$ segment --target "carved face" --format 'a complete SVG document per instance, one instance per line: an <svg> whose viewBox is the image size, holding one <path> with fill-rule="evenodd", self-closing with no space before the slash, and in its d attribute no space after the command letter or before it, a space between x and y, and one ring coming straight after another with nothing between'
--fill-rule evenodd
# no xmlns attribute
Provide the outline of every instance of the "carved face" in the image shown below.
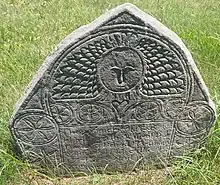
<svg viewBox="0 0 220 185"><path fill-rule="evenodd" d="M100 78L104 86L109 90L115 92L123 92L127 91L131 89L137 85L141 79L143 72L143 66L141 58L139 54L134 50L130 48L124 47L123 48L119 47L110 51L103 56L101 63L99 67L99 72Z"/></svg>

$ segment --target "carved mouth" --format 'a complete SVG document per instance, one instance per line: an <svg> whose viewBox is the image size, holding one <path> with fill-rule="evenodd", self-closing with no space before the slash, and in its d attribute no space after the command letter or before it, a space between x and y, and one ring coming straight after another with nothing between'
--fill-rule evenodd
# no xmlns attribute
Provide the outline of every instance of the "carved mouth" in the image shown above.
<svg viewBox="0 0 220 185"><path fill-rule="evenodd" d="M124 82L120 83L117 83L117 86L122 87L127 87L127 84Z"/></svg>

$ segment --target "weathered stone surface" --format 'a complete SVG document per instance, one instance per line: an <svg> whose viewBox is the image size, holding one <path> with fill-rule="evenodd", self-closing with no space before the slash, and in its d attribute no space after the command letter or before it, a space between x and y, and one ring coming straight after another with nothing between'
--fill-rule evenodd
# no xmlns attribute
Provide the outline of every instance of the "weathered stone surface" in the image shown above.
<svg viewBox="0 0 220 185"><path fill-rule="evenodd" d="M130 4L124 4L106 13L90 24L78 29L64 39L55 51L45 61L28 87L22 99L18 102L13 116L10 122L10 128L16 142L24 156L30 161L41 165L50 163L62 169L68 169L72 171L107 170L128 170L136 166L156 162L159 158L163 160L178 155L182 155L185 149L195 148L207 135L215 120L215 111L213 103L210 99L208 91L188 50L178 36L156 20Z"/></svg>

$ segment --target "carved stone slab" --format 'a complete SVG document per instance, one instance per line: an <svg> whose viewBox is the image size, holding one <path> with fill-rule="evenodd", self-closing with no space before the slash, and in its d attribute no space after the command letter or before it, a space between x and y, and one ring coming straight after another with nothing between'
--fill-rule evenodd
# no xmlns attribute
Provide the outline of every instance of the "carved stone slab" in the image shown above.
<svg viewBox="0 0 220 185"><path fill-rule="evenodd" d="M112 170L129 170L136 166L149 164L183 154L184 150L195 148L207 135L215 120L215 113L214 104L210 99L208 91L189 52L179 37L152 17L130 4L124 4L106 13L87 26L81 27L68 36L59 44L57 48L45 61L27 88L26 92L16 106L14 114L10 122L10 130L24 157L30 161L40 165L50 164L54 167L71 171Z"/></svg>

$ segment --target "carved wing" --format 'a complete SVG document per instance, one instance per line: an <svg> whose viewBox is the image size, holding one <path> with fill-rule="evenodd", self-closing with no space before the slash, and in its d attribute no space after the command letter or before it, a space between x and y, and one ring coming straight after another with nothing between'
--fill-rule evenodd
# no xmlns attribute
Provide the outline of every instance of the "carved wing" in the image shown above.
<svg viewBox="0 0 220 185"><path fill-rule="evenodd" d="M68 56L64 58L61 62L59 67L54 75L54 81L52 87L52 97L55 99L84 99L93 98L97 96L101 90L101 86L98 81L97 66L97 59L103 52L107 50L105 41L96 42L88 45L88 47L84 48L77 52L68 54Z"/></svg>
<svg viewBox="0 0 220 185"><path fill-rule="evenodd" d="M140 42L140 48L139 48L144 54L147 60L147 68L142 82L142 86L141 90L143 95L149 96L160 95L180 94L184 93L186 85L186 77L185 75L183 66L182 66L180 61L173 51L166 47L166 46L159 43L153 40L147 39L145 39Z"/></svg>

